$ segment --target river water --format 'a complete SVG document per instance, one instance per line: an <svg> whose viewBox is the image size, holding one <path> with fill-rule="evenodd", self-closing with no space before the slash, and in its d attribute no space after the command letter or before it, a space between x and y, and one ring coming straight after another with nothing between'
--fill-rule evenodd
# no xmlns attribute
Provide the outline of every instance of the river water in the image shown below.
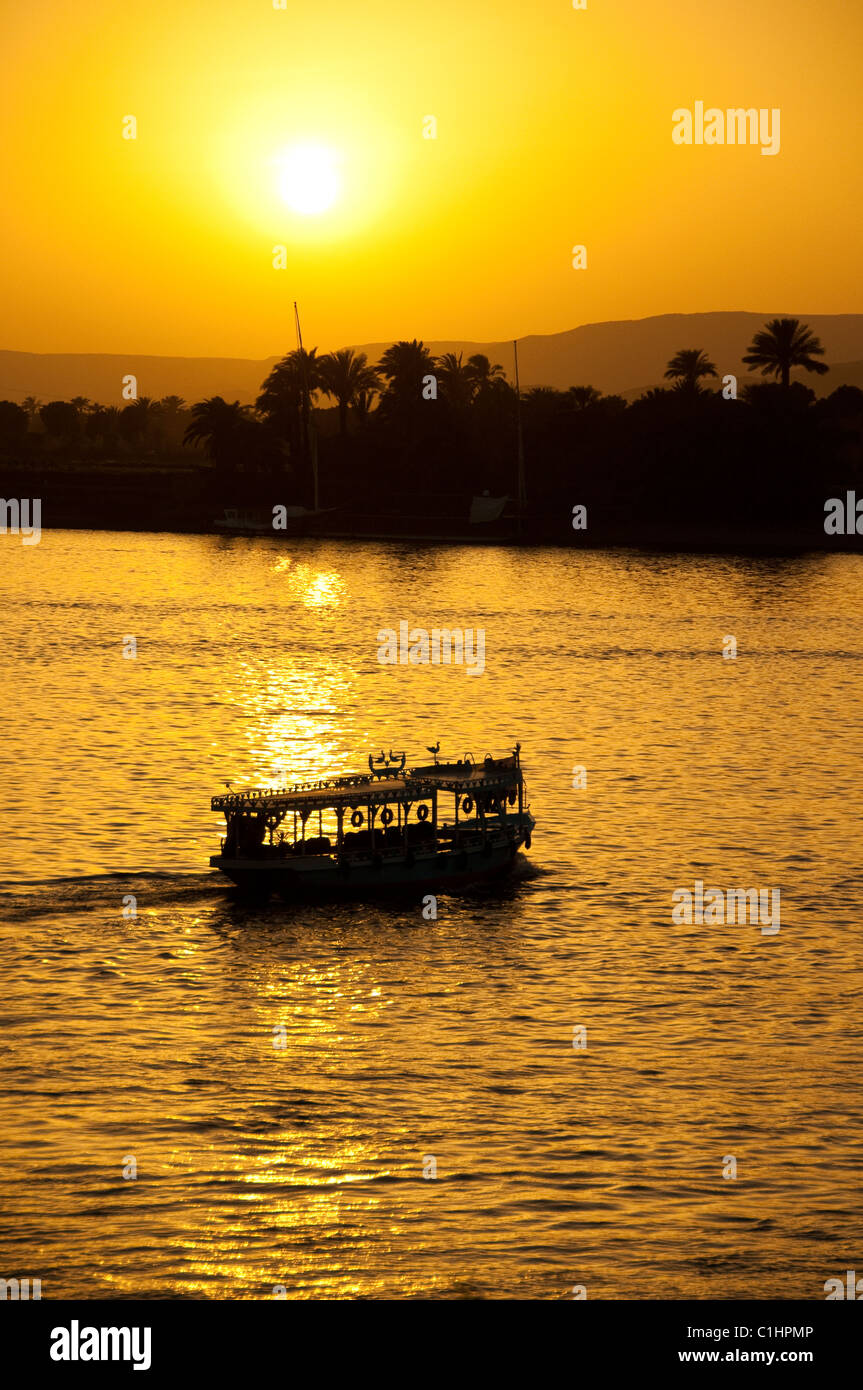
<svg viewBox="0 0 863 1390"><path fill-rule="evenodd" d="M824 1280L861 1266L861 807L863 558L838 555L759 559L46 531L37 547L0 539L3 842L0 1276L42 1277L44 1297L264 1298L437 1297L632 1298L824 1298ZM498 891L439 899L436 921L415 906L251 907L207 866L224 824L208 804L222 788L364 768L370 751L404 748L415 762L439 739L445 755L504 753L519 739L537 831L518 875ZM377 630L422 626L483 628L486 668L379 665ZM672 921L672 893L699 880L710 888L779 888L782 928Z"/></svg>

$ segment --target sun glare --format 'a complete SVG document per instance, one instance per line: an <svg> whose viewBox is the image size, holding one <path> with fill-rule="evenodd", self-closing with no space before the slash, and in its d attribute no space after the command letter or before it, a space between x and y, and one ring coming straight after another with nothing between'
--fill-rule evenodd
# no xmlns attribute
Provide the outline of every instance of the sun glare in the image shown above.
<svg viewBox="0 0 863 1390"><path fill-rule="evenodd" d="M302 144L285 151L279 159L279 187L283 199L292 210L301 214L312 215L320 213L331 207L338 197L341 189L341 181L337 166L338 160L336 153L326 146L313 144Z"/></svg>

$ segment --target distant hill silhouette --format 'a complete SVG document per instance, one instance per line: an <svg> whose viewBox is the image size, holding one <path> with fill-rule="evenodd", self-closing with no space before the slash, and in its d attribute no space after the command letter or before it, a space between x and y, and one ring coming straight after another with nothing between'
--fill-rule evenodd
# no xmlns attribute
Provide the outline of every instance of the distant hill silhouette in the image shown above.
<svg viewBox="0 0 863 1390"><path fill-rule="evenodd" d="M557 334L528 336L518 340L521 387L544 385L561 388L589 384L606 393L637 395L650 384L662 384L666 363L679 348L702 347L716 364L721 376L731 371L742 382L762 379L748 373L740 360L754 333L773 317L799 317L822 341L831 371L821 378L798 374L821 396L846 383L863 387L863 314L823 315L787 308L760 311L661 315L643 319L590 324ZM262 382L282 353L265 359L181 357L125 354L47 354L0 350L0 399L19 401L31 395L45 401L83 396L103 404L121 404L122 377L136 374L139 394L155 398L177 394L190 403L215 394L244 403L254 402ZM435 356L445 352L484 353L512 376L512 342L426 341L426 345ZM376 362L391 342L352 345ZM422 324L415 324L406 336L423 336ZM286 340L284 353L294 345Z"/></svg>

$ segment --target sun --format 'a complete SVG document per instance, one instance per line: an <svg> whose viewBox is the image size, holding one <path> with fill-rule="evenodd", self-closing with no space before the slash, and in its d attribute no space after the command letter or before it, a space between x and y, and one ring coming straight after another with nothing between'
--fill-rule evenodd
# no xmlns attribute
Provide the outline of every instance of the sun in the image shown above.
<svg viewBox="0 0 863 1390"><path fill-rule="evenodd" d="M293 211L306 215L314 215L325 211L335 203L341 193L341 180L338 168L339 157L335 151L324 145L306 143L296 145L285 151L278 159L279 185L282 198Z"/></svg>

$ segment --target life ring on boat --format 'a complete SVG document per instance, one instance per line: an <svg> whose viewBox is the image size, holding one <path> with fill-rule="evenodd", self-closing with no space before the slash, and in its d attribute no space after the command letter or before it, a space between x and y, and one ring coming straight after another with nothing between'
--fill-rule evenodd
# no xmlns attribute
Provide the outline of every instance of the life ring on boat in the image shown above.
<svg viewBox="0 0 863 1390"><path fill-rule="evenodd" d="M383 825L388 826L393 820L393 812L389 807L385 807L381 813L381 821Z"/></svg>
<svg viewBox="0 0 863 1390"><path fill-rule="evenodd" d="M427 820L429 815L429 808L425 805L420 805L417 810L417 817L418 821L423 822Z"/></svg>
<svg viewBox="0 0 863 1390"><path fill-rule="evenodd" d="M363 814L360 809L356 809L351 816L351 825L356 828L363 824Z"/></svg>
<svg viewBox="0 0 863 1390"><path fill-rule="evenodd" d="M473 809L473 800L469 797L465 797L462 803L462 810L465 815L470 815Z"/></svg>

